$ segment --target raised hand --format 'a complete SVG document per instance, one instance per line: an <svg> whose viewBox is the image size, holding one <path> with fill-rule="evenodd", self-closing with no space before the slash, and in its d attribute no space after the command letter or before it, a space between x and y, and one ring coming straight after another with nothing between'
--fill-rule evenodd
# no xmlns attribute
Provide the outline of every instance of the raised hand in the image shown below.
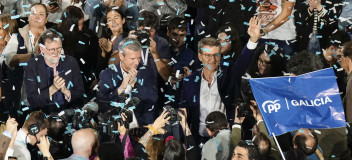
<svg viewBox="0 0 352 160"><path fill-rule="evenodd" d="M17 128L18 124L16 120L14 119L16 118L12 118L10 116L6 122L6 131L10 132L12 137L16 137L17 133Z"/></svg>
<svg viewBox="0 0 352 160"><path fill-rule="evenodd" d="M250 107L253 113L253 116L257 121L262 120L263 120L262 116L258 108L256 101L253 100L249 101L253 104L250 105Z"/></svg>
<svg viewBox="0 0 352 160"><path fill-rule="evenodd" d="M154 122L152 126L153 128L157 130L165 126L165 125L169 120L171 117L170 115L168 118L166 118L169 113L164 110L161 114Z"/></svg>
<svg viewBox="0 0 352 160"><path fill-rule="evenodd" d="M50 150L49 152L50 146L50 142L48 138L49 137L43 136L39 138L40 143L37 144L37 145L39 149L43 154L44 157L51 157Z"/></svg>
<svg viewBox="0 0 352 160"><path fill-rule="evenodd" d="M248 34L250 35L250 39L252 42L256 42L261 38L260 29L261 19L259 17L255 16L251 18L249 22Z"/></svg>
<svg viewBox="0 0 352 160"><path fill-rule="evenodd" d="M234 123L237 123L242 124L243 120L244 122L245 117L238 117L238 108L240 107L236 106L235 113Z"/></svg>
<svg viewBox="0 0 352 160"><path fill-rule="evenodd" d="M156 52L157 54L156 43L153 39L149 37L150 41L150 44L149 49L152 54L156 54Z"/></svg>

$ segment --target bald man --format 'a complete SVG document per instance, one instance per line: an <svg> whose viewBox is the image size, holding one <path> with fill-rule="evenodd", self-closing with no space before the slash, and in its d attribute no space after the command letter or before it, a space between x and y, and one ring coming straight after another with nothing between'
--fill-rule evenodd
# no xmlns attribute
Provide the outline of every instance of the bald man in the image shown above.
<svg viewBox="0 0 352 160"><path fill-rule="evenodd" d="M92 148L95 142L95 136L92 130L88 129L80 129L82 130L78 130L73 136L71 140L73 150L73 154L69 157L65 159L61 159L64 160L89 160L89 156L91 155Z"/></svg>

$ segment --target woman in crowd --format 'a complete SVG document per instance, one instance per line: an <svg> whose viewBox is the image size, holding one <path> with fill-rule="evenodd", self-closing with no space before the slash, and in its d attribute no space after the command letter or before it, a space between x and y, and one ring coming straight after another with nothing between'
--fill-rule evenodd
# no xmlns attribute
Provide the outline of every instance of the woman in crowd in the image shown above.
<svg viewBox="0 0 352 160"><path fill-rule="evenodd" d="M5 101L6 109L15 117L19 124L23 124L26 114L18 114L17 111L21 106L29 106L26 93L23 84L23 77L24 73L22 64L32 58L36 56L40 53L39 48L38 40L41 35L46 29L45 25L47 21L47 8L42 3L36 3L31 6L30 10L30 14L28 17L29 24L23 27L18 29L19 34L13 34L10 39L3 53L5 58L5 62L7 69L5 67L6 80L4 78L4 83L3 92L5 97Z"/></svg>
<svg viewBox="0 0 352 160"><path fill-rule="evenodd" d="M10 35L16 32L17 32L17 24L16 20L12 20L11 17L11 15L7 14L3 14L1 15L0 16L0 56L0 81L3 79L2 64L4 60L3 52L6 46L10 39ZM0 98L2 95L1 88L0 89ZM0 82L0 88L2 85L2 82ZM0 100L1 102L1 97Z"/></svg>
<svg viewBox="0 0 352 160"><path fill-rule="evenodd" d="M216 35L218 36L216 37L221 43L222 47L220 52L225 62L226 61L235 61L237 58L241 53L243 46L241 45L241 41L238 33L235 28L230 25L224 25L219 28Z"/></svg>
<svg viewBox="0 0 352 160"><path fill-rule="evenodd" d="M104 36L109 38L100 38L99 41L99 45L101 49L101 56L108 60L107 64L117 64L120 60L118 53L118 45L125 36L126 38L128 34L124 32L124 30L125 18L122 10L117 7L111 7L113 8L108 8L106 12L106 18L107 26L109 29L106 35Z"/></svg>
<svg viewBox="0 0 352 160"><path fill-rule="evenodd" d="M281 76L285 75L282 73L287 70L286 69L285 65L287 60L285 56L284 58L282 51L279 48L272 45L266 44L261 44L258 48L255 53L255 56L252 62L252 63L248 69L247 72L252 78L269 77Z"/></svg>
<svg viewBox="0 0 352 160"><path fill-rule="evenodd" d="M77 7L73 6L68 6L62 15L62 22L57 27L57 31L62 34L63 38L62 46L66 54L74 57L78 62L81 72L82 77L84 84L85 92L89 94L97 81L95 76L98 76L100 72L98 69L97 64L100 64L97 61L99 55L98 40L97 36L85 26L83 22L84 20L84 15L81 9Z"/></svg>

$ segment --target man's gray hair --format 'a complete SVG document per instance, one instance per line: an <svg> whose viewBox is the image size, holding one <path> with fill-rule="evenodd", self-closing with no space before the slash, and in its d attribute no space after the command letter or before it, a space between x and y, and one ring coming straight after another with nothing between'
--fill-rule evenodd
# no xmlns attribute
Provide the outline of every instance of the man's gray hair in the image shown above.
<svg viewBox="0 0 352 160"><path fill-rule="evenodd" d="M50 40L50 42L55 40L59 40L61 41L62 39L58 32L54 31L50 29L49 29L45 31L44 31L40 37L38 41L39 43L40 44L45 45L46 40Z"/></svg>
<svg viewBox="0 0 352 160"><path fill-rule="evenodd" d="M142 49L142 45L141 44L137 39L130 38L126 37L128 38L124 38L119 44L118 47L119 53L120 53L125 56L125 50L126 48L131 50L134 51L140 51Z"/></svg>

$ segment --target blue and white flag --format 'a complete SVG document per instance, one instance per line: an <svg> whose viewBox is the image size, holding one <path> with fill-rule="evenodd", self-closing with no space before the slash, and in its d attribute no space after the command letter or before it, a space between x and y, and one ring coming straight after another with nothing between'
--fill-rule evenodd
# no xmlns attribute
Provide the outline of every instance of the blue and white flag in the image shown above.
<svg viewBox="0 0 352 160"><path fill-rule="evenodd" d="M346 125L344 112L336 79L334 72L332 68L329 68L292 77L277 77L250 79L249 81L257 103L270 136L279 135L302 128L316 129L327 128L334 128L343 127Z"/></svg>

